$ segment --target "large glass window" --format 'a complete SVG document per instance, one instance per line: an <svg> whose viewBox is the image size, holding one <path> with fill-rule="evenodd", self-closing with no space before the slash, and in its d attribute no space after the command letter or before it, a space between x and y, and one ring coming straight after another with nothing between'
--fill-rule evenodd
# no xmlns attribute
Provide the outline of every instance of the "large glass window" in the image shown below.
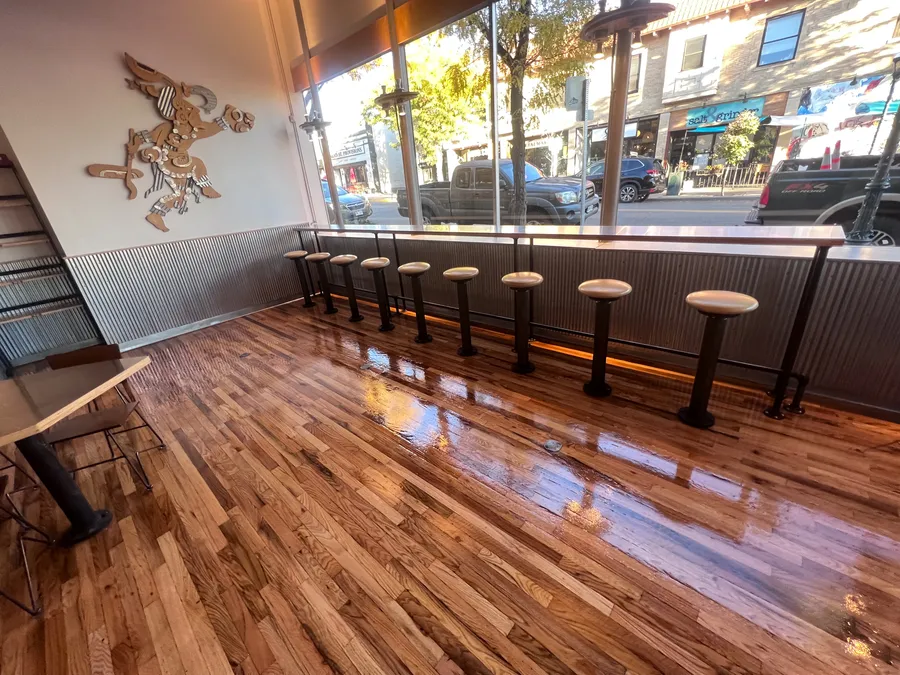
<svg viewBox="0 0 900 675"><path fill-rule="evenodd" d="M640 86L641 54L634 54L631 59L628 92L629 94L638 93Z"/></svg>
<svg viewBox="0 0 900 675"><path fill-rule="evenodd" d="M767 65L789 61L795 58L804 16L804 10L767 19L758 61L759 66Z"/></svg>
<svg viewBox="0 0 900 675"><path fill-rule="evenodd" d="M704 60L706 35L692 38L686 40L684 48L682 66L681 71L687 71L703 67Z"/></svg>

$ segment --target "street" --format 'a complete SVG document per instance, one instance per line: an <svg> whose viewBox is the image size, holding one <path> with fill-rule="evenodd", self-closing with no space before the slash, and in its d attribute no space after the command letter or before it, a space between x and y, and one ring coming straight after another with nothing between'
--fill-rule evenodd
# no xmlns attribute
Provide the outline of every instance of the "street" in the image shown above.
<svg viewBox="0 0 900 675"><path fill-rule="evenodd" d="M756 199L748 196L734 197L703 196L671 197L653 195L646 202L635 204L619 204L618 223L624 226L648 225L695 226L732 225L742 225L745 217ZM369 222L380 224L408 224L408 220L399 215L396 203L392 198L381 196L371 196L370 201L374 210ZM599 225L599 213L595 213L588 220L587 224Z"/></svg>

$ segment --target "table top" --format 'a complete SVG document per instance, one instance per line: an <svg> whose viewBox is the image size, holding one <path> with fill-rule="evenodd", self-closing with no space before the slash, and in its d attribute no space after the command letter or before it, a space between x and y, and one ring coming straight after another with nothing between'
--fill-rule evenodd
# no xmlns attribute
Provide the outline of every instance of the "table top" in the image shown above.
<svg viewBox="0 0 900 675"><path fill-rule="evenodd" d="M514 238L533 238L544 241L553 240L625 241L716 244L798 246L844 246L844 231L837 225L723 226L618 226L614 227L586 226L582 229L577 226L501 226L499 230L490 225L425 225L421 227L381 225L356 225L352 227L295 228L299 231L314 231L331 235L344 233L351 234L382 232L406 236L494 237L500 240Z"/></svg>
<svg viewBox="0 0 900 675"><path fill-rule="evenodd" d="M150 356L126 358L54 370L47 370L17 378L0 381L0 446L37 434L47 429L151 363Z"/></svg>

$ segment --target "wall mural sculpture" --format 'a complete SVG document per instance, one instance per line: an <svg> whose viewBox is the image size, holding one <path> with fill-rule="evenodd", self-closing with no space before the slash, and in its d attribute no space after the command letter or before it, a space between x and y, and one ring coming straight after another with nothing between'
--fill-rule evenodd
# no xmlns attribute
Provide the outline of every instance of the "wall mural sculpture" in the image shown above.
<svg viewBox="0 0 900 675"><path fill-rule="evenodd" d="M125 63L136 79L125 78L129 88L139 90L156 101L157 111L166 120L151 131L129 131L124 165L93 164L87 167L88 174L96 177L122 179L129 192L129 200L135 199L137 194L133 179L143 177L143 172L132 167L135 156L151 165L153 184L144 194L145 198L167 186L172 192L160 198L152 206L146 220L161 231L169 231L163 217L174 207L180 214L186 212L191 195L198 204L201 195L212 200L222 196L212 187L204 161L190 155L190 149L196 141L214 136L227 128L240 134L249 131L254 125L254 116L231 105L226 105L222 115L212 121L202 120L201 110L209 114L217 107L217 99L214 93L205 87L176 82L166 75L140 63L126 53ZM193 96L201 98L203 102L199 107L187 99Z"/></svg>

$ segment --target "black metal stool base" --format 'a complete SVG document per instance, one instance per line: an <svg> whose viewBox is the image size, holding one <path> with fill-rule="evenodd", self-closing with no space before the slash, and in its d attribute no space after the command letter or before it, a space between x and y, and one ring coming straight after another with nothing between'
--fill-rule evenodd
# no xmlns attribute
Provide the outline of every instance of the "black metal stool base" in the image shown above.
<svg viewBox="0 0 900 675"><path fill-rule="evenodd" d="M57 545L64 548L69 548L94 536L108 527L112 521L112 515L110 511L106 510L97 510L95 513L95 520L88 527L78 529L70 528L60 537L56 541Z"/></svg>
<svg viewBox="0 0 900 675"><path fill-rule="evenodd" d="M330 315L338 313L338 309L333 307L329 309L326 309L323 313L327 315Z"/></svg>
<svg viewBox="0 0 900 675"><path fill-rule="evenodd" d="M394 325L389 323L390 324L383 324L379 326L378 330L381 332L389 332L394 330L395 326Z"/></svg>
<svg viewBox="0 0 900 675"><path fill-rule="evenodd" d="M785 419L784 413L779 409L773 407L769 407L764 410L764 415L772 419L779 420Z"/></svg>
<svg viewBox="0 0 900 675"><path fill-rule="evenodd" d="M715 423L715 417L707 411L705 411L697 415L692 414L689 407L683 407L678 412L678 418L684 423L695 428L706 429L712 427Z"/></svg>
<svg viewBox="0 0 900 675"><path fill-rule="evenodd" d="M583 385L583 390L587 395L595 397L608 397L612 392L612 388L605 382L599 382L589 381Z"/></svg>
<svg viewBox="0 0 900 675"><path fill-rule="evenodd" d="M316 306L316 303L311 301L307 303L305 303L301 306L304 308L311 308Z"/></svg>
<svg viewBox="0 0 900 675"><path fill-rule="evenodd" d="M792 403L784 406L784 410L793 414L800 415L805 414L805 408L801 405L799 405Z"/></svg>
<svg viewBox="0 0 900 675"><path fill-rule="evenodd" d="M519 374L527 374L532 372L536 369L533 363L529 362L523 364L517 363L512 364L511 369L512 371Z"/></svg>
<svg viewBox="0 0 900 675"><path fill-rule="evenodd" d="M363 320L364 320L364 316L360 314L361 315L352 316L350 317L349 322L354 322L352 323L359 322Z"/></svg>
<svg viewBox="0 0 900 675"><path fill-rule="evenodd" d="M414 343L415 342L419 344L425 344L429 343L433 341L433 337L431 335L427 335L421 336L417 335L414 339Z"/></svg>
<svg viewBox="0 0 900 675"><path fill-rule="evenodd" d="M460 356L468 357L469 356L473 356L478 354L478 350L474 346L469 348L463 347L462 346L458 348L457 353Z"/></svg>

